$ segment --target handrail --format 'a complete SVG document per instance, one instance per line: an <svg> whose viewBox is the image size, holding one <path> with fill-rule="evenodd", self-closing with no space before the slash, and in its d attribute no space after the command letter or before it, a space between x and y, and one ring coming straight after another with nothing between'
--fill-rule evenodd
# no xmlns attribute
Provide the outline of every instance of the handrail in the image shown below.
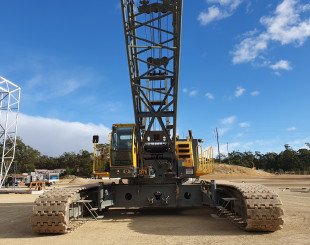
<svg viewBox="0 0 310 245"><path fill-rule="evenodd" d="M196 150L197 169L196 174L197 175L199 176L204 174L208 174L212 172L214 167L213 148L211 147L204 151L203 150L201 145L197 145ZM200 155L199 152L199 147L200 149Z"/></svg>
<svg viewBox="0 0 310 245"><path fill-rule="evenodd" d="M110 149L112 134L112 132L111 131L108 135L108 148L102 144L94 143L93 162L93 174L98 175L107 175L107 173L103 171L105 171L105 164L109 153L107 151L111 150Z"/></svg>
<svg viewBox="0 0 310 245"><path fill-rule="evenodd" d="M202 151L202 147L201 145L197 145L196 147L196 151L197 167L197 171L203 171L203 164L201 164L201 159L202 161L201 157L203 153ZM200 153L199 155L199 150L198 150L200 147Z"/></svg>
<svg viewBox="0 0 310 245"><path fill-rule="evenodd" d="M93 160L93 174L96 170L96 161L97 157L96 150L96 143L94 143L94 147Z"/></svg>
<svg viewBox="0 0 310 245"><path fill-rule="evenodd" d="M105 164L106 164L108 160L107 158L109 149L104 145L96 144L95 142L94 146L94 150L93 169L93 174L98 175L102 175L104 176L109 174L106 172L105 171Z"/></svg>

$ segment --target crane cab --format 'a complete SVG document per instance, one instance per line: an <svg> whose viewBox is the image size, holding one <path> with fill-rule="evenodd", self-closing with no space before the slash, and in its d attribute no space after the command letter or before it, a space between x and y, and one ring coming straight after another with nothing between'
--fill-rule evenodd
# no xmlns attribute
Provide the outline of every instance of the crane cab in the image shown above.
<svg viewBox="0 0 310 245"><path fill-rule="evenodd" d="M111 138L110 145L110 178L132 178L137 176L137 146L135 134L135 124L114 124L112 128Z"/></svg>

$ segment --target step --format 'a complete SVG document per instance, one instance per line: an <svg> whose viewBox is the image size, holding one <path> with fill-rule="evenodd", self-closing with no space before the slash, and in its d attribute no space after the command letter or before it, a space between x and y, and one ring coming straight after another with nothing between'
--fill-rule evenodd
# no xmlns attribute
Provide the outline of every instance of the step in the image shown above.
<svg viewBox="0 0 310 245"><path fill-rule="evenodd" d="M95 218L99 219L103 219L104 218L103 214L102 216L98 216Z"/></svg>
<svg viewBox="0 0 310 245"><path fill-rule="evenodd" d="M241 224L247 224L247 222L245 221L239 221L236 223Z"/></svg>
<svg viewBox="0 0 310 245"><path fill-rule="evenodd" d="M239 199L237 198L222 198L222 200L227 201L235 201Z"/></svg>
<svg viewBox="0 0 310 245"><path fill-rule="evenodd" d="M97 211L99 209L97 208L90 208L90 211Z"/></svg>
<svg viewBox="0 0 310 245"><path fill-rule="evenodd" d="M221 210L225 210L226 209L222 206L217 206L215 207Z"/></svg>
<svg viewBox="0 0 310 245"><path fill-rule="evenodd" d="M79 200L75 202L79 203L91 203L93 201L91 200Z"/></svg>
<svg viewBox="0 0 310 245"><path fill-rule="evenodd" d="M242 218L236 218L232 217L233 220L236 221L242 221Z"/></svg>

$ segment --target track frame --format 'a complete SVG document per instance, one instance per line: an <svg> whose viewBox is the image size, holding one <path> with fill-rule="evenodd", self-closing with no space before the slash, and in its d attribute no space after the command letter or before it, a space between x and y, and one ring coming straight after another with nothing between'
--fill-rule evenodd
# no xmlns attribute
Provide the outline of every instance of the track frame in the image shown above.
<svg viewBox="0 0 310 245"><path fill-rule="evenodd" d="M226 198L231 198L236 200L233 204L225 208L224 216L240 228L247 231L275 231L281 229L284 222L282 217L284 213L282 207L282 203L275 192L262 185L245 183L239 184L228 182L219 181L219 183L213 182L203 182L195 184L160 184L154 185L116 184L107 184L101 183L97 185L90 185L73 188L56 188L46 192L37 199L33 208L33 214L31 218L31 222L33 231L39 233L67 233L72 231L84 223L85 219L81 219L83 210L79 205L80 200L91 200L92 206L101 211L106 211L110 208L185 208L205 206L217 208L221 207L221 202Z"/></svg>

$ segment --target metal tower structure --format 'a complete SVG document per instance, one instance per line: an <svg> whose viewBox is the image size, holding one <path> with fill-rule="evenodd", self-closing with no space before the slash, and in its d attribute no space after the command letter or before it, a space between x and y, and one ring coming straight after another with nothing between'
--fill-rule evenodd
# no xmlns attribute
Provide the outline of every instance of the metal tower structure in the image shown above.
<svg viewBox="0 0 310 245"><path fill-rule="evenodd" d="M17 126L19 110L20 96L20 87L0 76L0 139L1 159L0 182L0 189L4 185L7 175L14 160L15 152L16 140Z"/></svg>
<svg viewBox="0 0 310 245"><path fill-rule="evenodd" d="M145 144L156 144L156 142L164 142L167 146L167 152L174 152L175 148L177 113L178 89L180 55L181 37L182 11L182 0L143 0L139 1L129 0L121 0L124 27L132 95L134 110L137 139L140 149L144 149Z"/></svg>

